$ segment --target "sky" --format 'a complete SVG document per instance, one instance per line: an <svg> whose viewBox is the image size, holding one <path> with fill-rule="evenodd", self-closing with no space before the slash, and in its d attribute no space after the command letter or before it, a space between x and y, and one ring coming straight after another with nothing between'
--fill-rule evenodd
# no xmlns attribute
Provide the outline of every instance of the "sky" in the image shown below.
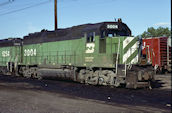
<svg viewBox="0 0 172 113"><path fill-rule="evenodd" d="M157 28L161 26L162 27L167 27L171 28L171 0L58 0L58 28L65 28L88 23L95 23L107 21L113 21L117 18L122 18L122 21L128 25L132 32L132 35L136 36L144 32L149 27L153 27ZM0 0L0 39L3 39L11 37L18 37L22 38L30 33L38 32L44 29L50 30L54 30L54 0Z"/></svg>

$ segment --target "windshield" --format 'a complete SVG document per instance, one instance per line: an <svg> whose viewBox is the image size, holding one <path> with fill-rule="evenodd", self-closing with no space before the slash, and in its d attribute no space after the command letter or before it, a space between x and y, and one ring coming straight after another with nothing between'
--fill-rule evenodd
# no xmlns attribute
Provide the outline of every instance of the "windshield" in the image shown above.
<svg viewBox="0 0 172 113"><path fill-rule="evenodd" d="M123 36L127 36L125 32L125 31L111 30L106 30L102 32L101 35L102 38L106 37L110 37Z"/></svg>

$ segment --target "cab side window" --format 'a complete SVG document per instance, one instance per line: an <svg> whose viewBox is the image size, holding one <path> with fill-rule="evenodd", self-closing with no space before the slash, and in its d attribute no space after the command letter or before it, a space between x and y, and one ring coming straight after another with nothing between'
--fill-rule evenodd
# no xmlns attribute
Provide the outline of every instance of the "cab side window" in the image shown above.
<svg viewBox="0 0 172 113"><path fill-rule="evenodd" d="M106 35L105 31L101 31L101 38L105 38L105 33Z"/></svg>
<svg viewBox="0 0 172 113"><path fill-rule="evenodd" d="M94 32L92 33L88 33L86 37L87 39L87 43L90 43L95 42L95 33Z"/></svg>

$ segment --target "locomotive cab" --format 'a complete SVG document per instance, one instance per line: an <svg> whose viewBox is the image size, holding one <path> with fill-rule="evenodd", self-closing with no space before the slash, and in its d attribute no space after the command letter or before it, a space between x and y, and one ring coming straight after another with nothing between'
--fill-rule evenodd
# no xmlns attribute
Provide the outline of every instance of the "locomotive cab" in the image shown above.
<svg viewBox="0 0 172 113"><path fill-rule="evenodd" d="M124 36L131 36L131 31L126 24L122 23L123 22L118 20L118 22L105 22L104 25L103 24L100 30L101 32L101 38L108 37Z"/></svg>

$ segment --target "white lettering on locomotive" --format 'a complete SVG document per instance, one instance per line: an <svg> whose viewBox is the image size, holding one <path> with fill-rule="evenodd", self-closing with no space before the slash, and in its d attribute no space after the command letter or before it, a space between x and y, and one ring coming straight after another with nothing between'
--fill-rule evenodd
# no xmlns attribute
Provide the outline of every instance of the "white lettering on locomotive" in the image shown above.
<svg viewBox="0 0 172 113"><path fill-rule="evenodd" d="M118 29L118 25L107 25L107 29Z"/></svg>
<svg viewBox="0 0 172 113"><path fill-rule="evenodd" d="M10 51L2 51L2 57L9 57L10 55Z"/></svg>
<svg viewBox="0 0 172 113"><path fill-rule="evenodd" d="M25 49L24 52L24 56L36 56L36 49Z"/></svg>
<svg viewBox="0 0 172 113"><path fill-rule="evenodd" d="M85 57L85 62L93 62L94 58L95 57Z"/></svg>

